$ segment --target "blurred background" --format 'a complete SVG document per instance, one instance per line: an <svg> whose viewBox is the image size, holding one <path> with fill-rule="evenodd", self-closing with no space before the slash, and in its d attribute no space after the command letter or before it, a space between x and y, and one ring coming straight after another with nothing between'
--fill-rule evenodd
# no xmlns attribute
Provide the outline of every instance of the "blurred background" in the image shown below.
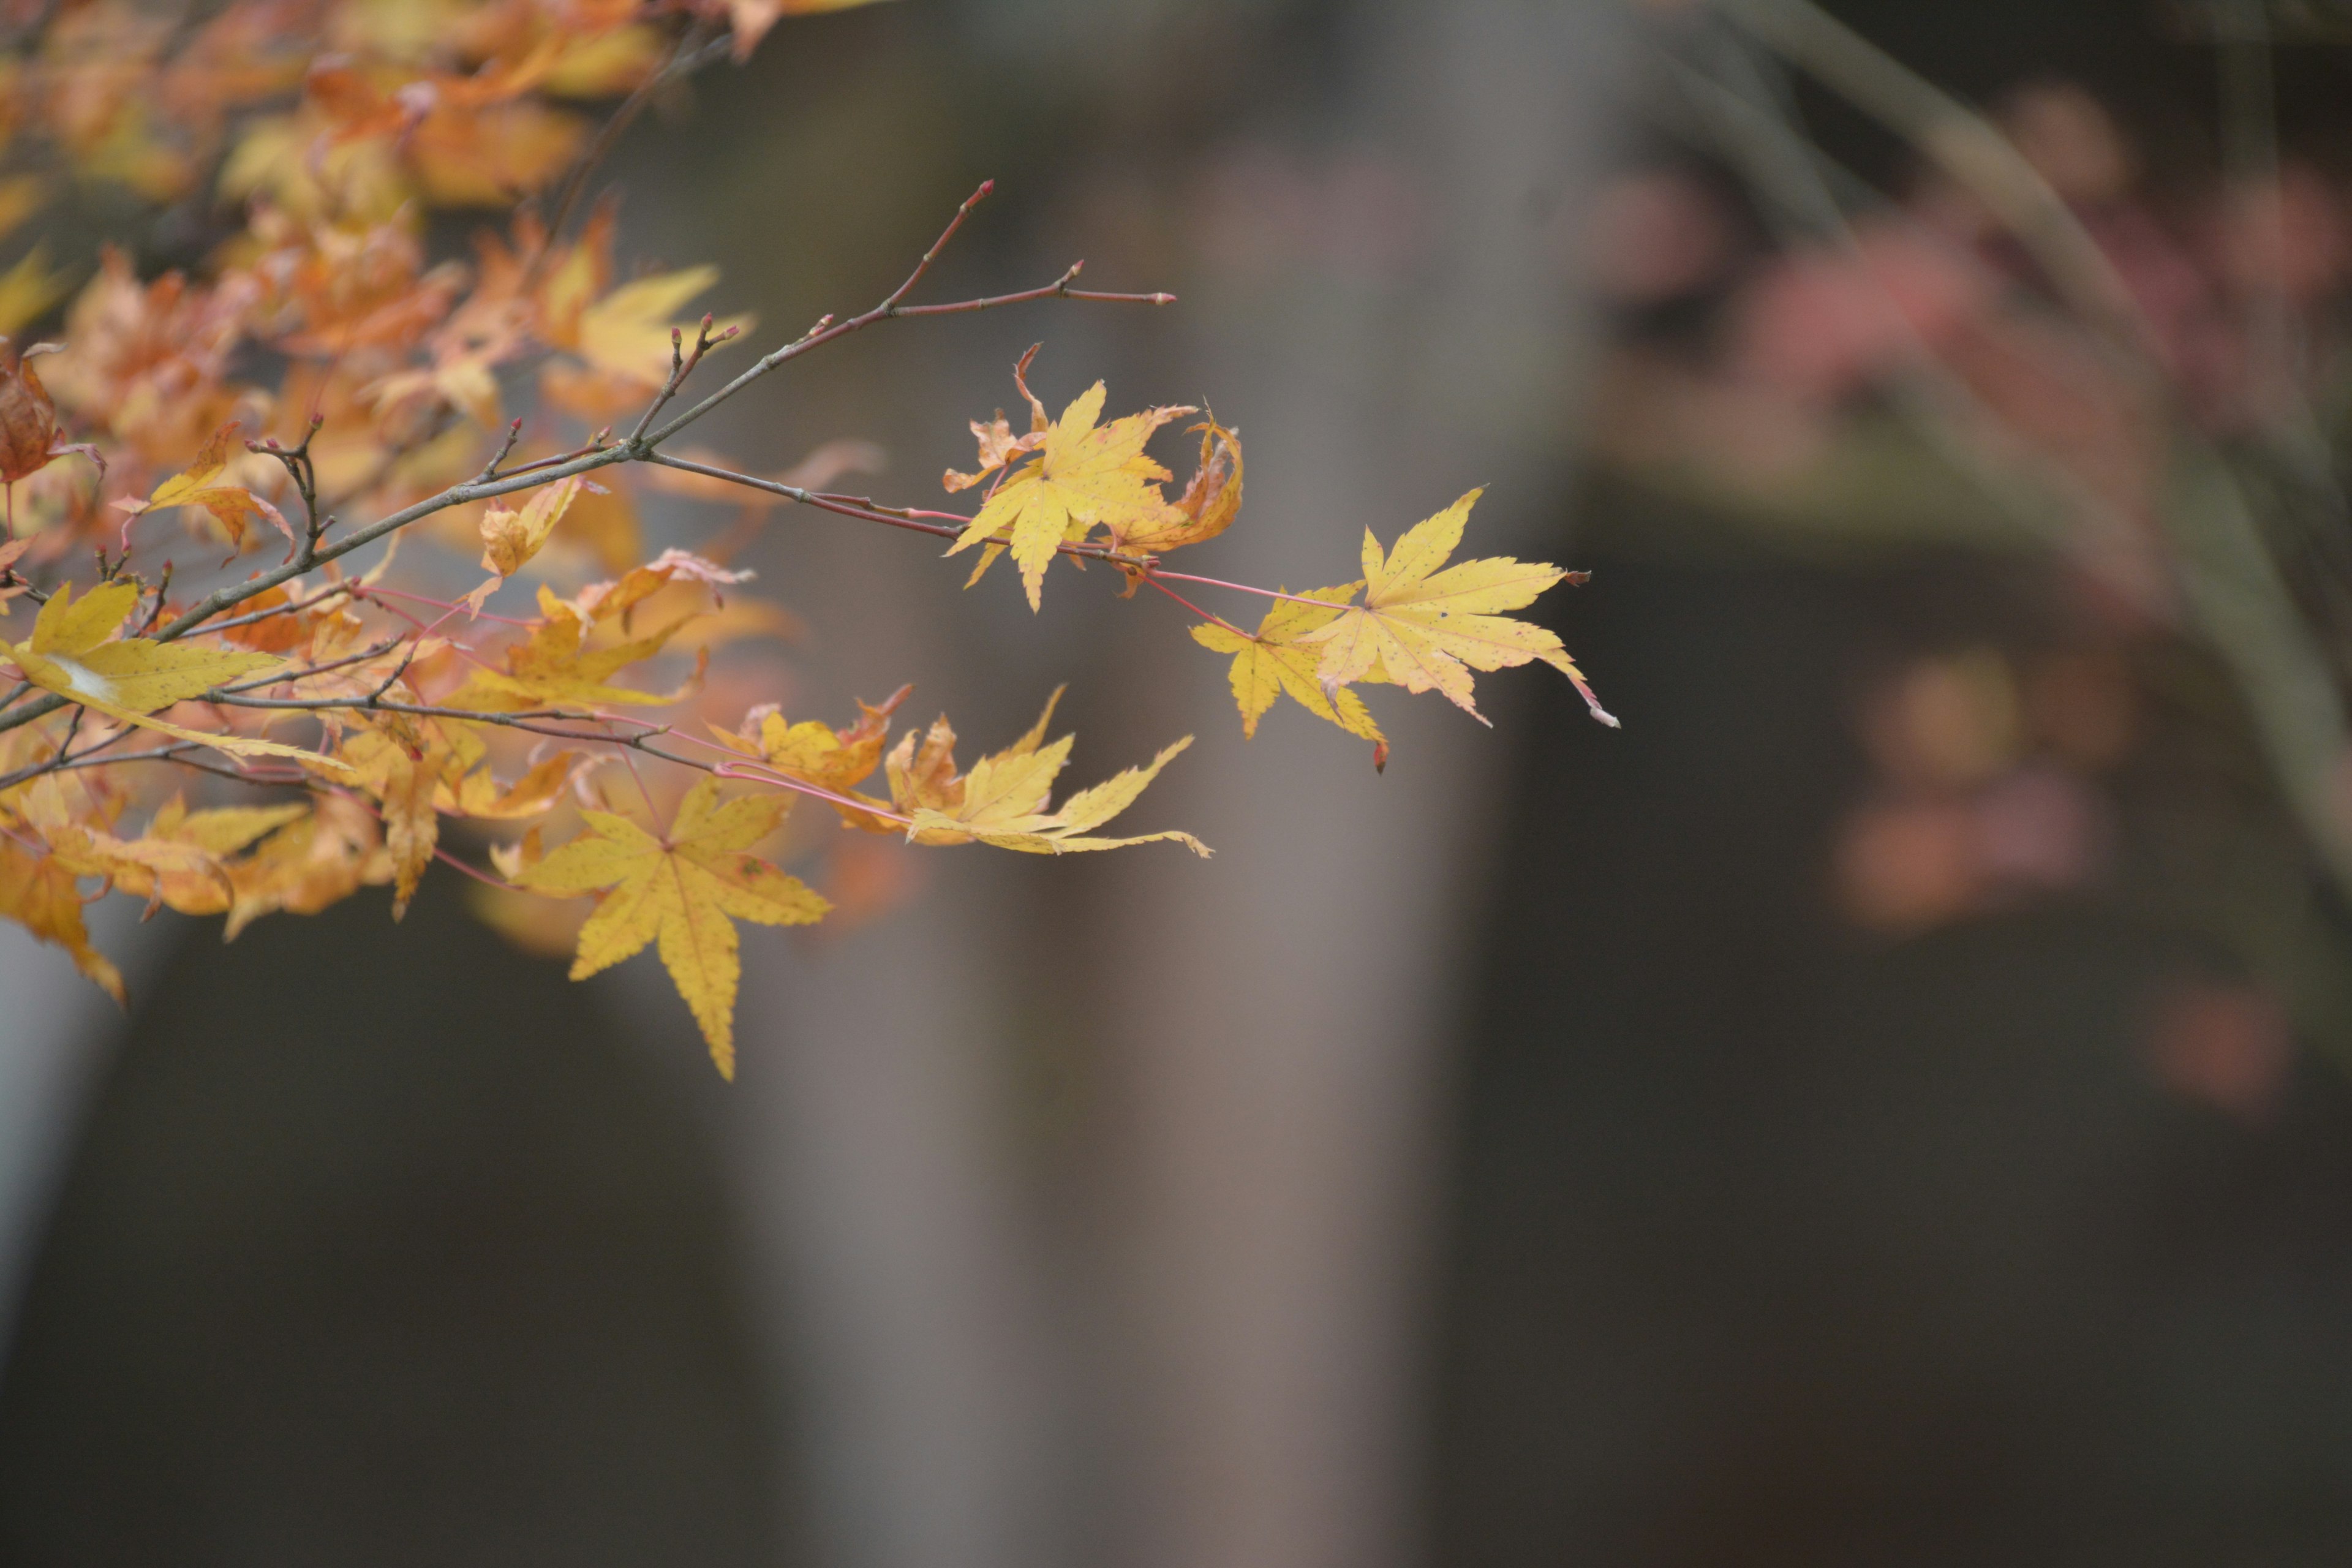
<svg viewBox="0 0 2352 1568"><path fill-rule="evenodd" d="M53 951L0 934L0 1553L11 1562L1250 1565L2342 1563L2352 1547L2352 808L2342 698L2352 659L2352 524L2341 487L2352 394L2352 12L2318 0L1582 4L910 0L793 22L631 133L614 166L629 257L722 265L718 309L756 310L770 339L882 297L981 178L999 186L928 285L943 300L1034 285L1084 256L1091 286L1178 292L1171 311L1041 310L887 326L800 364L709 422L710 444L766 469L841 439L880 442L875 493L919 504L1037 340L1036 387L1055 406L1101 374L1116 407L1204 401L1249 439L1248 504L1202 570L1296 587L1484 482L1474 544L1593 570L1543 607L1625 729L1595 727L1567 684L1525 669L1489 681L1491 733L1435 701L1380 704L1392 760L1289 712L1243 742L1221 669L1170 616L1072 576L1043 616L909 542L780 510L740 557L806 623L779 679L789 710L837 715L906 681L983 749L1018 732L1057 683L1091 775L1199 734L1152 803L1219 849L1045 863L972 851L863 864L855 919L805 936L748 928L739 1081L723 1085L650 958L579 986L483 926L441 878L395 929L378 893L220 945L208 921L100 929L132 985L121 1017ZM737 526L729 510L676 503L661 541L693 545Z"/></svg>

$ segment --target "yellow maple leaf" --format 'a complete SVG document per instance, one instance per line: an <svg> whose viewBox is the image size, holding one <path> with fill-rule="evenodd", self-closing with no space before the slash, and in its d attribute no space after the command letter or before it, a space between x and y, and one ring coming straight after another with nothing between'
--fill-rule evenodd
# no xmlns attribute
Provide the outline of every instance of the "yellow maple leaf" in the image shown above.
<svg viewBox="0 0 2352 1568"><path fill-rule="evenodd" d="M486 509L478 526L485 547L481 567L501 578L510 576L539 552L587 481L581 475L572 475L534 492L520 511L494 505Z"/></svg>
<svg viewBox="0 0 2352 1568"><path fill-rule="evenodd" d="M271 655L128 637L108 638L134 607L141 595L133 584L119 581L101 584L76 600L70 583L60 587L37 617L31 636L23 643L0 645L0 650L33 683L118 721L239 754L281 755L341 771L342 764L293 746L233 734L194 731L148 716L241 677L282 667L285 661Z"/></svg>
<svg viewBox="0 0 2352 1568"><path fill-rule="evenodd" d="M0 914L17 921L39 940L66 948L79 971L122 1005L126 993L120 970L91 945L82 916L82 902L74 872L54 854L36 854L13 835L0 834Z"/></svg>
<svg viewBox="0 0 2352 1568"><path fill-rule="evenodd" d="M123 510L135 513L190 506L203 507L222 525L233 548L241 548L250 525L256 519L267 521L286 537L290 548L298 543L292 529L278 507L242 486L215 484L231 463L231 447L241 427L241 421L230 421L216 428L187 468L160 483L144 502L128 501L118 503Z"/></svg>
<svg viewBox="0 0 2352 1568"><path fill-rule="evenodd" d="M1224 625L1204 624L1192 627L1193 639L1212 650L1234 656L1228 676L1243 719L1245 738L1253 738L1259 720L1285 692L1311 712L1353 734L1379 744L1384 736L1358 696L1343 687L1327 693L1315 678L1322 649L1297 646L1298 637L1336 621L1361 583L1313 590L1300 596L1275 601L1254 636Z"/></svg>
<svg viewBox="0 0 2352 1568"><path fill-rule="evenodd" d="M1440 571L1461 540L1467 515L1483 490L1473 489L1448 508L1412 528L1387 554L1368 528L1362 549L1366 597L1322 626L1297 637L1297 643L1322 645L1316 680L1328 693L1362 679L1389 679L1414 692L1436 689L1484 723L1474 704L1472 670L1491 671L1540 660L1559 669L1576 684L1595 718L1615 728L1617 721L1601 708L1554 632L1499 613L1524 607L1569 574L1558 567L1504 557L1465 561Z"/></svg>
<svg viewBox="0 0 2352 1568"><path fill-rule="evenodd" d="M87 795L68 799L68 776L52 773L34 780L24 791L20 811L25 821L39 833L61 865L77 876L104 876L123 890L152 896L158 903L166 886L185 894L183 901L205 903L215 909L227 908L231 884L216 856L200 845L177 838L150 835L128 840L92 824L91 817L104 820Z"/></svg>
<svg viewBox="0 0 2352 1568"><path fill-rule="evenodd" d="M372 727L353 731L344 739L341 755L356 771L359 786L375 797L394 875L394 919L401 919L437 847L438 821L435 797L464 770L449 742L448 731L434 720L395 713L372 716Z"/></svg>
<svg viewBox="0 0 2352 1568"><path fill-rule="evenodd" d="M707 265L642 278L615 289L583 310L578 321L576 350L596 370L656 387L667 378L672 363L672 319L684 305L717 282L719 269ZM733 328L739 337L751 330L754 319L749 315L737 315L712 323L713 338Z"/></svg>
<svg viewBox="0 0 2352 1568"><path fill-rule="evenodd" d="M340 901L363 885L381 885L394 879L394 868L376 821L359 801L341 794L318 795L305 813L263 838L251 855L227 866L234 894L223 934L231 941L253 921L273 910L311 915Z"/></svg>
<svg viewBox="0 0 2352 1568"><path fill-rule="evenodd" d="M733 1078L732 1017L740 973L738 936L730 917L772 925L811 924L824 916L828 902L798 880L746 851L779 826L792 802L781 793L744 795L720 805L719 781L706 775L683 798L667 835L657 837L625 816L603 811L586 811L587 831L527 867L515 879L521 887L558 896L598 892L597 907L581 930L571 976L583 979L657 942L661 959L698 1024L722 1077Z"/></svg>
<svg viewBox="0 0 2352 1568"><path fill-rule="evenodd" d="M1166 422L1194 410L1188 406L1154 408L1097 426L1107 392L1099 381L1068 405L1058 421L1046 423L1042 406L1034 406L1033 434L1043 435L1036 457L1014 468L1008 467L979 512L949 549L950 556L981 543L1007 547L1019 568L1033 612L1040 606L1042 576L1061 543L1080 542L1097 524L1115 534L1160 524L1171 509L1158 487L1171 475L1142 451L1151 436ZM995 429L976 425L984 472L1025 455L1023 445L998 438ZM950 489L973 477L950 475Z"/></svg>
<svg viewBox="0 0 2352 1568"><path fill-rule="evenodd" d="M610 685L610 679L626 667L655 656L692 616L682 619L646 637L592 649L585 645L589 619L542 584L539 600L543 617L528 639L507 649L508 670L475 669L460 688L443 700L442 706L484 712L519 711L543 705L585 704L661 705L681 700L689 688L665 695Z"/></svg>
<svg viewBox="0 0 2352 1568"><path fill-rule="evenodd" d="M913 842L943 847L977 841L1029 853L1054 854L1106 849L1157 841L1178 841L1205 858L1211 850L1189 833L1171 830L1115 839L1091 836L1132 804L1169 761L1191 745L1190 735L1161 750L1153 761L1069 797L1058 810L1048 810L1051 789L1066 762L1075 736L1045 744L1044 737L1061 692L1057 689L1032 730L1012 746L977 761L967 774L955 774L952 755L955 735L943 716L921 735L910 731L887 760L893 801L910 818L906 836Z"/></svg>
<svg viewBox="0 0 2352 1568"><path fill-rule="evenodd" d="M902 686L878 707L859 701L860 718L839 730L815 719L789 723L773 705L753 710L738 732L709 726L714 735L735 751L760 758L772 770L845 798L831 802L846 825L877 833L898 833L901 826L852 803L861 801L879 810L883 804L852 793L881 763L891 715L911 692L911 686Z"/></svg>
<svg viewBox="0 0 2352 1568"><path fill-rule="evenodd" d="M235 890L232 876L226 869L233 857L266 836L308 815L311 807L303 803L256 807L227 807L189 812L183 796L176 795L153 816L137 845L181 847L201 852L205 860L191 867L168 863L160 866L136 859L113 870L115 889L191 915L219 913L230 909Z"/></svg>

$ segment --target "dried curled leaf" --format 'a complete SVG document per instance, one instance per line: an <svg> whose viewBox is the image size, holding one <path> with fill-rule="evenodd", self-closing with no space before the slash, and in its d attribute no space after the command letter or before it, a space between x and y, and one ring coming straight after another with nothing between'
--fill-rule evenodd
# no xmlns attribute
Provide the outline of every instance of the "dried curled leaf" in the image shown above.
<svg viewBox="0 0 2352 1568"><path fill-rule="evenodd" d="M1243 453L1238 433L1221 426L1213 419L1192 428L1202 437L1198 467L1177 501L1156 515L1144 514L1111 522L1111 542L1119 551L1156 555L1213 538L1229 528L1239 513L1243 490Z"/></svg>
<svg viewBox="0 0 2352 1568"><path fill-rule="evenodd" d="M0 483L13 484L47 466L54 455L51 449L58 432L57 412L49 395L31 365L11 353L0 365Z"/></svg>
<svg viewBox="0 0 2352 1568"><path fill-rule="evenodd" d="M881 763L892 715L912 691L912 686L902 686L878 707L859 701L860 718L839 730L815 720L789 723L773 705L753 710L737 732L711 728L716 738L746 755L758 756L773 771L826 793L845 825L876 833L898 833L902 826L876 814L887 807L853 792Z"/></svg>

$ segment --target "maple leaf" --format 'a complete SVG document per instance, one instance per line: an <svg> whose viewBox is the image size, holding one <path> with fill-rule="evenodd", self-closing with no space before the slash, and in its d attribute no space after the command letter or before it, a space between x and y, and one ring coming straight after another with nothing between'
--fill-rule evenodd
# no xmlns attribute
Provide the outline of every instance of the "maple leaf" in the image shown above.
<svg viewBox="0 0 2352 1568"><path fill-rule="evenodd" d="M282 755L341 772L342 764L296 747L235 734L193 731L149 716L240 677L283 667L284 660L271 655L128 637L106 640L136 605L141 594L134 584L121 580L101 584L77 600L69 583L60 587L37 616L31 635L24 643L0 645L3 654L33 683L118 721L239 754Z"/></svg>
<svg viewBox="0 0 2352 1568"><path fill-rule="evenodd" d="M626 667L655 656L692 616L686 617L646 637L592 650L584 645L590 619L543 585L540 591L541 621L525 642L508 647L508 670L474 669L458 689L443 700L442 706L484 712L518 711L541 705L586 704L662 705L681 700L689 688L665 695L610 685L610 679Z"/></svg>
<svg viewBox="0 0 2352 1568"><path fill-rule="evenodd" d="M584 811L587 831L520 871L518 885L559 896L598 892L598 905L581 930L571 977L578 981L624 961L654 942L677 989L697 1019L722 1077L733 1078L732 1017L740 973L738 936L730 917L772 925L799 925L820 921L829 905L798 880L746 851L779 826L792 804L789 795L761 793L720 804L719 781L706 775L682 799L667 834L658 837L625 816L604 811Z"/></svg>
<svg viewBox="0 0 2352 1568"><path fill-rule="evenodd" d="M250 856L228 866L233 895L223 938L231 941L255 920L273 911L313 914L346 898L362 886L392 882L395 873L377 823L359 801L337 793L317 795L307 812L263 838Z"/></svg>
<svg viewBox="0 0 2352 1568"><path fill-rule="evenodd" d="M39 353L53 351L56 345L34 344L22 356L0 352L0 485L12 485L43 468L57 457L71 451L86 455L103 471L104 462L93 446L60 443L58 414L50 395L28 361Z"/></svg>
<svg viewBox="0 0 2352 1568"><path fill-rule="evenodd" d="M1245 738L1254 738L1259 720L1285 692L1309 711L1359 737L1381 743L1384 737L1360 699L1343 687L1327 693L1315 676L1323 650L1297 646L1298 637L1336 621L1361 583L1313 590L1303 595L1276 601L1253 636L1226 625L1204 624L1192 627L1192 636L1206 648L1234 656L1228 676L1243 719Z"/></svg>
<svg viewBox="0 0 2352 1568"><path fill-rule="evenodd" d="M1091 836L1127 808L1171 759L1192 744L1190 735L1161 750L1153 761L1069 797L1058 811L1047 810L1052 786L1066 764L1075 735L1045 744L1044 737L1061 692L1058 689L1032 729L1012 746L977 761L967 774L955 774L952 755L955 735L943 716L920 736L909 731L887 761L894 803L910 818L906 836L913 842L944 847L977 841L1029 853L1055 854L1107 849L1155 841L1178 841L1205 858L1210 849L1189 833L1171 830L1115 839Z"/></svg>
<svg viewBox="0 0 2352 1568"><path fill-rule="evenodd" d="M168 856L136 852L111 871L117 889L186 914L200 915L225 912L234 901L235 885L227 866L233 857L269 834L308 815L311 807L302 803L260 807L227 807L189 812L183 796L176 795L155 813L135 847L178 848L197 851L200 858L189 863Z"/></svg>
<svg viewBox="0 0 2352 1568"><path fill-rule="evenodd" d="M82 902L74 874L56 855L34 853L13 835L0 833L0 913L18 922L39 940L66 948L79 971L122 1005L126 991L120 970L91 945L82 914Z"/></svg>
<svg viewBox="0 0 2352 1568"><path fill-rule="evenodd" d="M1226 429L1212 419L1192 429L1202 436L1198 467L1179 500L1155 513L1142 513L1111 522L1113 546L1123 552L1159 554L1211 539L1223 532L1237 517L1243 492L1243 453L1238 433Z"/></svg>
<svg viewBox="0 0 2352 1568"><path fill-rule="evenodd" d="M201 845L170 837L123 839L82 819L92 811L88 799L68 800L67 785L54 773L34 780L25 792L21 810L24 820L39 833L61 865L75 874L107 877L123 889L160 896L165 885L184 894L184 902L206 902L211 908L226 909L230 891L228 878L214 854ZM204 887L218 900L213 903L190 889Z"/></svg>
<svg viewBox="0 0 2352 1568"><path fill-rule="evenodd" d="M134 515L184 506L200 506L222 524L233 549L240 549L252 520L267 521L287 539L289 558L299 544L290 525L275 505L242 486L214 484L229 466L231 447L242 425L233 420L217 428L187 468L160 483L145 501L118 501L119 508Z"/></svg>
<svg viewBox="0 0 2352 1568"><path fill-rule="evenodd" d="M688 302L717 283L719 269L708 265L641 278L612 290L583 311L577 322L575 351L595 370L648 387L660 385L671 368L673 316ZM739 315L714 321L709 331L714 339L731 331L737 337L750 331L754 320L751 315Z"/></svg>
<svg viewBox="0 0 2352 1568"><path fill-rule="evenodd" d="M488 750L477 726L458 721L394 713L372 715L372 726L352 731L342 742L341 756L356 771L358 786L375 797L394 875L394 919L400 919L436 850L440 814L507 821L547 811L572 777L576 753L562 751L541 760L512 784L502 784L485 764Z"/></svg>
<svg viewBox="0 0 2352 1568"><path fill-rule="evenodd" d="M386 849L394 869L394 918L400 921L437 847L436 794L462 771L444 727L434 720L396 713L373 716L373 726L345 737L341 756L355 770L358 784L377 800Z"/></svg>
<svg viewBox="0 0 2352 1568"><path fill-rule="evenodd" d="M478 526L485 547L480 564L493 576L464 598L478 614L489 594L538 553L587 482L581 475L572 475L534 492L520 511L494 505L486 509Z"/></svg>
<svg viewBox="0 0 2352 1568"><path fill-rule="evenodd" d="M1558 567L1506 557L1465 561L1440 571L1460 541L1469 510L1483 492L1476 489L1406 532L1387 554L1368 528L1362 547L1365 602L1345 609L1328 624L1297 637L1297 643L1323 645L1316 679L1328 693L1359 680L1385 679L1417 693L1433 689L1485 723L1473 700L1471 670L1490 671L1538 660L1557 668L1574 683L1595 718L1615 728L1618 721L1601 706L1554 632L1499 613L1523 607L1570 574Z"/></svg>
<svg viewBox="0 0 2352 1568"><path fill-rule="evenodd" d="M730 570L695 553L672 548L645 564L633 567L616 580L589 584L578 592L570 604L594 624L618 618L625 630L632 612L652 595L674 583L707 585L714 601L723 604L721 590L752 579L754 574L748 570Z"/></svg>
<svg viewBox="0 0 2352 1568"><path fill-rule="evenodd" d="M1162 525L1171 509L1158 485L1172 476L1142 451L1154 432L1171 419L1195 411L1188 405L1154 408L1097 426L1107 392L1099 381L1066 406L1059 421L1047 422L1043 406L1031 395L1035 458L1008 467L1033 448L1011 438L1001 415L993 426L976 426L983 475L995 468L1001 477L979 511L946 553L952 555L981 543L1008 549L1018 566L1033 612L1040 607L1043 574L1062 543L1080 542L1097 524L1114 534ZM979 477L950 474L948 489L962 488ZM974 582L993 558L992 547L972 576Z"/></svg>
<svg viewBox="0 0 2352 1568"><path fill-rule="evenodd" d="M852 803L863 802L878 809L882 804L851 793L881 764L891 716L911 692L912 686L902 686L878 707L859 702L860 718L840 730L814 719L790 724L773 705L753 710L738 732L709 726L715 737L742 753L761 758L768 767L845 799L829 801L846 825L877 833L898 832L901 826Z"/></svg>

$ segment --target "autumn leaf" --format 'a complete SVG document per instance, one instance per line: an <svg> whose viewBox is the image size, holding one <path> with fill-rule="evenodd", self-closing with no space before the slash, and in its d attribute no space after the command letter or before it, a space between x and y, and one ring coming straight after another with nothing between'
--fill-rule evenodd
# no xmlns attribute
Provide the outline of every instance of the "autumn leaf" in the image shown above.
<svg viewBox="0 0 2352 1568"><path fill-rule="evenodd" d="M1210 649L1234 656L1228 676L1243 719L1245 738L1254 738L1259 720L1285 692L1311 712L1356 736L1380 743L1384 738L1362 701L1344 687L1327 693L1316 678L1322 649L1298 647L1298 638L1336 620L1361 584L1351 584L1276 601L1253 636L1226 625L1204 624L1192 627L1193 639Z"/></svg>
<svg viewBox="0 0 2352 1568"><path fill-rule="evenodd" d="M878 707L859 702L860 718L839 730L815 719L791 723L772 706L748 714L742 730L731 732L711 727L717 738L744 754L760 757L769 768L842 798L829 802L847 825L877 833L899 832L901 826L852 803L866 800L851 793L881 764L891 716L911 692L912 686L902 686ZM881 802L865 802L878 809Z"/></svg>
<svg viewBox="0 0 2352 1568"><path fill-rule="evenodd" d="M581 475L571 475L533 493L520 511L494 505L486 509L478 527L485 547L480 564L493 577L466 597L478 614L487 595L538 553L587 482Z"/></svg>
<svg viewBox="0 0 2352 1568"><path fill-rule="evenodd" d="M394 879L394 868L376 821L359 800L331 793L317 795L308 812L264 837L251 855L228 866L234 896L224 931L224 940L232 940L254 921L270 912L315 913L348 897L361 886L381 885Z"/></svg>
<svg viewBox="0 0 2352 1568"><path fill-rule="evenodd" d="M397 713L372 715L370 726L346 735L340 754L354 771L358 785L376 799L385 846L394 869L394 919L401 919L437 847L438 822L436 795L463 770L443 725L435 720Z"/></svg>
<svg viewBox="0 0 2352 1568"><path fill-rule="evenodd" d="M583 311L577 328L576 352L594 369L652 387L660 384L670 370L674 318L683 306L718 282L719 268L704 266L646 277L616 288ZM752 326L753 317L739 314L714 322L710 330L713 340L731 330L739 336Z"/></svg>
<svg viewBox="0 0 2352 1568"><path fill-rule="evenodd" d="M1091 836L1128 808L1171 759L1191 745L1189 735L1162 750L1152 762L1069 797L1059 810L1047 810L1051 788L1066 762L1075 736L1045 744L1044 736L1061 692L1057 689L1033 729L1013 745L979 760L967 774L956 775L952 763L953 733L943 716L925 733L908 732L887 760L893 800L910 819L906 836L914 842L943 847L977 841L1029 853L1055 854L1107 849L1155 841L1179 841L1205 858L1212 851L1189 833L1171 830L1128 837L1108 838Z"/></svg>
<svg viewBox="0 0 2352 1568"><path fill-rule="evenodd" d="M779 826L792 804L785 794L755 794L720 804L719 781L707 775L688 791L667 835L657 837L625 816L604 811L585 811L588 830L521 870L517 883L533 890L560 895L598 892L599 902L580 933L571 978L584 979L657 942L662 961L698 1023L722 1077L733 1078L732 1019L740 971L734 918L776 926L818 921L829 908L824 898L747 850Z"/></svg>
<svg viewBox="0 0 2352 1568"><path fill-rule="evenodd" d="M1211 420L1192 429L1202 437L1195 473L1178 500L1156 513L1142 513L1111 523L1111 543L1121 552L1159 554L1213 538L1229 527L1238 515L1243 491L1243 455L1239 436Z"/></svg>
<svg viewBox="0 0 2352 1568"><path fill-rule="evenodd" d="M57 457L68 451L82 452L103 468L103 462L92 447L61 445L57 408L28 359L56 345L34 344L20 356L0 350L0 485L12 485L43 468Z"/></svg>
<svg viewBox="0 0 2352 1568"><path fill-rule="evenodd" d="M91 811L88 800L69 800L60 775L53 773L36 779L25 789L20 810L24 820L39 833L59 862L77 876L105 876L124 890L159 895L166 885L181 891L201 886L218 900L212 908L226 909L231 884L215 856L200 845L168 837L124 839L84 819ZM184 901L210 901L191 890Z"/></svg>
<svg viewBox="0 0 2352 1568"><path fill-rule="evenodd" d="M1440 571L1460 542L1467 516L1482 491L1473 489L1444 510L1412 527L1387 554L1368 528L1362 547L1365 600L1295 640L1322 646L1316 679L1326 693L1367 679L1391 680L1416 693L1434 689L1484 723L1474 704L1472 670L1490 671L1539 660L1559 669L1575 683L1595 718L1615 728L1618 721L1602 709L1553 632L1499 613L1524 607L1569 574L1552 565L1505 557L1466 561Z"/></svg>
<svg viewBox="0 0 2352 1568"><path fill-rule="evenodd" d="M458 689L443 700L442 706L484 712L517 711L539 706L578 704L661 705L681 700L686 690L659 695L609 683L620 670L657 654L691 616L675 623L648 637L593 649L586 645L589 619L542 585L539 594L542 617L528 639L507 649L508 670L475 669Z"/></svg>
<svg viewBox="0 0 2352 1568"><path fill-rule="evenodd" d="M244 676L281 668L285 661L271 655L128 637L107 640L141 598L136 585L121 580L101 584L77 601L69 583L60 587L37 616L30 637L21 644L0 644L0 649L33 683L118 721L239 754L284 756L341 771L342 764L296 747L229 733L198 731L172 724L149 715Z"/></svg>
<svg viewBox="0 0 2352 1568"><path fill-rule="evenodd" d="M308 803L188 811L184 797L176 794L153 816L136 846L195 850L199 858L185 863L149 853L133 854L111 871L116 889L194 916L228 910L236 894L233 878L226 868L236 855L272 832L309 815Z"/></svg>
<svg viewBox="0 0 2352 1568"><path fill-rule="evenodd" d="M569 603L593 624L618 619L626 630L633 610L672 584L698 584L709 588L712 601L723 604L722 590L752 579L753 572L730 569L692 552L671 548L649 563L633 567L616 580L586 585Z"/></svg>
<svg viewBox="0 0 2352 1568"><path fill-rule="evenodd" d="M240 548L252 521L266 521L287 539L290 554L299 546L293 530L278 507L242 486L214 484L227 468L241 421L231 421L217 428L187 468L160 483L146 500L117 503L133 514L195 505L208 511L226 531L232 548Z"/></svg>
<svg viewBox="0 0 2352 1568"><path fill-rule="evenodd" d="M56 855L35 853L13 835L0 834L0 914L16 921L39 940L66 948L79 971L122 1005L126 991L120 970L91 945L82 914L82 902L74 874Z"/></svg>
<svg viewBox="0 0 2352 1568"><path fill-rule="evenodd" d="M1107 393L1099 381L1066 406L1059 420L1046 424L1041 405L1033 416L1039 455L1015 468L1006 468L978 513L948 551L950 556L982 543L1007 547L1019 568L1033 612L1040 607L1043 574L1060 545L1083 540L1096 525L1105 526L1114 534L1165 525L1171 509L1158 487L1171 474L1144 454L1144 447L1162 424L1194 410L1187 405L1156 408L1097 426ZM1024 455L1026 449L998 434L998 426L973 426L980 438L982 472ZM950 474L949 489L971 477Z"/></svg>

